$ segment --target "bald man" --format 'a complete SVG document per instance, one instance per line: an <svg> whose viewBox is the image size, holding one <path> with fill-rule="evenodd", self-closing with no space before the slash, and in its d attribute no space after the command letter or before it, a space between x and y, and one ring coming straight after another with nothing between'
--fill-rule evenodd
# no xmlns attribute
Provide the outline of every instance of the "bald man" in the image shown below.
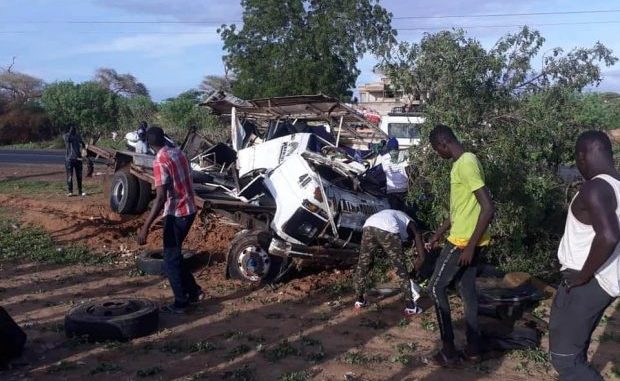
<svg viewBox="0 0 620 381"><path fill-rule="evenodd" d="M603 380L600 374L587 363L587 353L592 334L610 303L620 295L620 222L620 176L614 166L611 143L607 135L600 131L586 131L578 137L575 153L577 166L585 181L569 207L564 233L558 249L558 256L562 269L562 282L557 292L551 308L550 325L550 348L551 362L559 374L561 381L580 381Z"/></svg>

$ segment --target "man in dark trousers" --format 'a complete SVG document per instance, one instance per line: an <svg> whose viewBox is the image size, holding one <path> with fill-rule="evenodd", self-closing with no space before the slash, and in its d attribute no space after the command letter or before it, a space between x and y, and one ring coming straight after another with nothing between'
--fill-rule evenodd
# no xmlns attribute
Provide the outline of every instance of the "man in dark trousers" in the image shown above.
<svg viewBox="0 0 620 381"><path fill-rule="evenodd" d="M357 295L357 299L354 305L355 309L365 308L367 304L365 297L368 275L377 253L382 250L392 263L400 280L400 285L405 303L404 316L417 315L423 311L416 303L417 296L413 294L414 290L406 264L406 260L403 251L403 241L413 241L419 257L416 263L416 269L423 262L425 253L421 235L413 219L401 210L386 209L374 214L367 219L363 227L360 253L354 279L355 288Z"/></svg>
<svg viewBox="0 0 620 381"><path fill-rule="evenodd" d="M603 380L599 373L587 364L587 354L592 334L610 303L620 295L620 180L620 173L615 169L611 143L607 135L600 131L586 131L579 136L576 143L575 157L577 166L585 181L569 207L564 233L558 249L558 256L562 269L562 283L558 289L551 308L550 325L550 348L551 362L559 374L561 381L586 381Z"/></svg>
<svg viewBox="0 0 620 381"><path fill-rule="evenodd" d="M174 302L161 309L166 312L181 314L185 313L188 306L203 299L204 295L184 261L182 253L182 244L190 230L196 214L190 166L186 157L180 149L167 146L163 130L157 127L151 127L147 132L148 145L157 153L153 162L153 172L155 181L156 195L152 208L143 226L140 230L137 239L139 245L144 245L151 225L163 210L165 218L164 225L163 248L164 265L174 296Z"/></svg>
<svg viewBox="0 0 620 381"><path fill-rule="evenodd" d="M81 148L85 147L85 145L75 126L71 125L68 132L63 137L66 149L65 156L65 163L67 182L68 196L73 196L73 173L75 173L78 191L78 195L84 196L87 195L83 192L82 183L82 175L83 169Z"/></svg>
<svg viewBox="0 0 620 381"><path fill-rule="evenodd" d="M434 303L443 346L434 359L439 365L446 366L458 362L460 357L473 361L480 360L480 338L478 322L478 304L475 283L478 263L490 241L488 227L494 215L494 206L488 189L485 185L485 176L481 165L474 153L466 152L450 128L444 125L438 125L430 132L430 142L434 150L443 158L453 161L450 177L450 215L433 236L427 245L427 249L432 249L450 228L446 244L440 254L428 287ZM453 281L458 285L458 289L464 303L466 327L467 346L460 356L455 347L450 308L447 292L448 287Z"/></svg>

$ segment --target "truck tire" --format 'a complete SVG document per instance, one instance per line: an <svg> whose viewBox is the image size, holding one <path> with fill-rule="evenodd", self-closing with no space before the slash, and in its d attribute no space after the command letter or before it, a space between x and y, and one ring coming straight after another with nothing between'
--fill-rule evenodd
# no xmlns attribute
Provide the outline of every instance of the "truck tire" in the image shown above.
<svg viewBox="0 0 620 381"><path fill-rule="evenodd" d="M163 250L149 250L139 254L136 261L137 268L141 271L148 275L165 275L165 272L163 256ZM195 264L196 255L195 251L183 250L183 256L185 265L191 267Z"/></svg>
<svg viewBox="0 0 620 381"><path fill-rule="evenodd" d="M139 192L139 185L137 177L125 171L117 171L114 176L111 183L110 206L113 211L120 214L130 214L134 212L138 202Z"/></svg>
<svg viewBox="0 0 620 381"><path fill-rule="evenodd" d="M0 307L0 343L3 343L0 346L0 367L7 364L12 359L21 356L27 337L23 330L19 327L4 308Z"/></svg>
<svg viewBox="0 0 620 381"><path fill-rule="evenodd" d="M272 237L267 231L257 230L243 230L235 235L230 245L227 260L227 266L228 274L231 278L245 281L257 285L267 284L275 280L278 276L283 266L283 258L267 254Z"/></svg>
<svg viewBox="0 0 620 381"><path fill-rule="evenodd" d="M145 212L148 208L148 206L152 198L151 184L143 180L138 179L138 185L139 191L134 213L141 214Z"/></svg>
<svg viewBox="0 0 620 381"><path fill-rule="evenodd" d="M90 342L117 341L127 341L134 338L145 336L158 329L158 308L155 303L147 299L128 299L108 299L83 304L71 310L65 317L65 332L68 337L86 337Z"/></svg>

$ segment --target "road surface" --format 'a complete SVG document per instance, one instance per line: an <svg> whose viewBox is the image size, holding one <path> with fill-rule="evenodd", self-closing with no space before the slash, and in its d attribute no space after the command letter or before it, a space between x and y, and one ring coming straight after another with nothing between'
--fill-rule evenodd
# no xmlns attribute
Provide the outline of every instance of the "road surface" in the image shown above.
<svg viewBox="0 0 620 381"><path fill-rule="evenodd" d="M0 149L0 166L2 163L13 164L64 164L65 159L64 156L64 150L22 150Z"/></svg>

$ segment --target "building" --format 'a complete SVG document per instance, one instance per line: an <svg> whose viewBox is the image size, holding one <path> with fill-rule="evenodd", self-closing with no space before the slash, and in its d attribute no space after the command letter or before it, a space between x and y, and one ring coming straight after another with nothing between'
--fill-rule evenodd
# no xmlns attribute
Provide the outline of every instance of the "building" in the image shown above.
<svg viewBox="0 0 620 381"><path fill-rule="evenodd" d="M394 91L390 85L390 80L386 77L381 77L380 81L361 85L358 89L359 96L358 101L360 107L375 111L382 116L387 115L393 108L405 106L407 104L416 105L420 104L419 100L412 100L414 97L405 94L401 91Z"/></svg>

